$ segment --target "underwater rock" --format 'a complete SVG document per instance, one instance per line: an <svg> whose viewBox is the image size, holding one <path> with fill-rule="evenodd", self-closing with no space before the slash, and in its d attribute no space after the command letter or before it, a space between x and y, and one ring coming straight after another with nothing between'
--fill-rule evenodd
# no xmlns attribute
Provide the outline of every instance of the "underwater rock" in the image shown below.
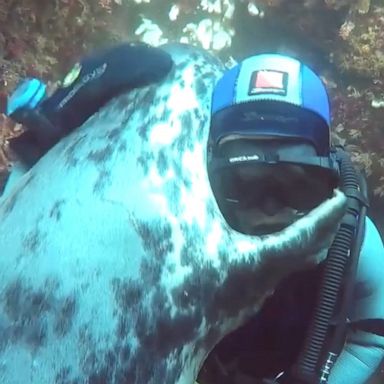
<svg viewBox="0 0 384 384"><path fill-rule="evenodd" d="M384 74L384 7L373 6L368 14L351 14L340 28L340 37L345 41L336 48L333 55L335 64L341 72L370 79L380 79Z"/></svg>
<svg viewBox="0 0 384 384"><path fill-rule="evenodd" d="M218 209L209 184L206 167L206 144L209 130L210 100L213 86L223 70L223 65L206 52L186 46L167 46L175 62L175 68L162 83L131 92L115 98L83 125L61 141L18 181L0 201L0 328L0 383L5 384L29 383L36 384L108 383L113 384L191 384L196 377L205 357L218 341L256 312L280 280L291 272L312 266L324 259L344 210L345 197L339 193L283 231L270 236L250 237L234 231L227 225Z"/></svg>

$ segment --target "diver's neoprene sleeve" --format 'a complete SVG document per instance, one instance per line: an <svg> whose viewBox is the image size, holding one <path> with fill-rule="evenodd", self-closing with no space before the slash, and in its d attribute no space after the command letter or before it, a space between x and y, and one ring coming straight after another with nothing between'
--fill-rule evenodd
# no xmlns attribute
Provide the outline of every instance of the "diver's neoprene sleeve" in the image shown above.
<svg viewBox="0 0 384 384"><path fill-rule="evenodd" d="M344 348L331 372L328 384L364 384L376 370L384 357L384 246L377 229L371 220L367 216L365 235L360 255L352 305L349 317L351 324L347 337L347 341ZM377 333L366 331L371 328Z"/></svg>
<svg viewBox="0 0 384 384"><path fill-rule="evenodd" d="M332 370L329 379L328 384L365 384L368 380L376 371L384 356L384 337L370 333L361 331L357 331L355 332L351 332L348 336L347 342L340 356Z"/></svg>

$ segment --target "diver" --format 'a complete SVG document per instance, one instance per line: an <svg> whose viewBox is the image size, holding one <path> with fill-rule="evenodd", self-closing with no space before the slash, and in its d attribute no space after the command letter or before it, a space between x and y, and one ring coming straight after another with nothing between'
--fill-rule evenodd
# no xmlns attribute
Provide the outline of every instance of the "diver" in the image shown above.
<svg viewBox="0 0 384 384"><path fill-rule="evenodd" d="M212 101L212 114L208 146L207 164L210 183L218 205L228 224L237 231L251 235L267 235L282 230L332 196L335 188L341 189L347 197L346 211L325 261L312 270L297 272L282 281L271 297L267 299L259 313L240 329L227 336L215 349L207 366L207 376L211 372L210 383L277 383L302 384L306 383L363 384L373 375L384 357L384 248L378 230L366 214L368 203L364 178L353 166L346 151L331 144L330 129L330 105L326 89L320 78L308 67L294 58L276 54L261 54L246 59L225 73L215 86ZM198 383L205 384L203 372Z"/></svg>
<svg viewBox="0 0 384 384"><path fill-rule="evenodd" d="M173 62L169 54L162 50L143 43L123 43L96 52L79 60L64 78L60 85L52 94L48 96L47 85L39 79L33 78L28 78L22 81L8 99L6 113L11 119L23 125L26 129L22 134L10 141L10 147L25 166L29 168L63 137L82 124L108 101L122 92L141 87L157 82L164 78L172 68Z"/></svg>

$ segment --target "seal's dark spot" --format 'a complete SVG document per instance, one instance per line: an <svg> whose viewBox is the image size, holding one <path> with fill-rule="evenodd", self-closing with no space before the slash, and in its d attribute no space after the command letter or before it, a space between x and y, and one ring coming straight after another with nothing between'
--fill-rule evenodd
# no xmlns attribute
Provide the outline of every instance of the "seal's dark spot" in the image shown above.
<svg viewBox="0 0 384 384"><path fill-rule="evenodd" d="M118 351L119 360L121 365L123 366L127 364L130 358L131 354L131 349L128 347L130 346L122 346Z"/></svg>
<svg viewBox="0 0 384 384"><path fill-rule="evenodd" d="M179 180L183 177L184 173L184 169L183 171L181 163L180 161L174 161L172 165L173 170L174 169L176 176L177 179Z"/></svg>
<svg viewBox="0 0 384 384"><path fill-rule="evenodd" d="M183 131L183 133L179 136L176 145L177 143L177 149L182 153L186 151L187 150L193 150L195 143L190 140L190 137L187 131ZM195 123L192 119L191 112L187 113L184 113L181 118L181 123L182 127L191 127L188 129L194 129L194 123Z"/></svg>
<svg viewBox="0 0 384 384"><path fill-rule="evenodd" d="M156 321L154 329L150 332L146 333L140 340L146 348L148 348L160 357L165 357L179 346L192 341L196 337L200 323L198 311L193 313L181 314L171 317L169 313L163 311Z"/></svg>
<svg viewBox="0 0 384 384"><path fill-rule="evenodd" d="M118 143L118 139L120 138L121 132L122 130L120 126L113 129L107 134L108 142L114 144L114 145Z"/></svg>
<svg viewBox="0 0 384 384"><path fill-rule="evenodd" d="M8 326L12 333L13 340L21 342L30 346L34 349L43 345L47 339L47 335L53 332L60 336L65 335L71 327L75 311L75 306L76 300L73 296L62 298L58 297L55 293L57 286L50 283L46 282L42 288L34 288L25 284L21 280L17 280L8 285L4 295L4 300L3 311L7 316L10 322ZM53 320L53 330L51 326Z"/></svg>
<svg viewBox="0 0 384 384"><path fill-rule="evenodd" d="M116 366L117 360L118 357L115 355L114 351L108 350L105 355L104 358L104 362L106 366L112 368Z"/></svg>
<svg viewBox="0 0 384 384"><path fill-rule="evenodd" d="M168 199L168 203L170 211L176 215L179 215L180 209L180 203L181 193L180 188L181 180L176 177L175 182L168 183L166 187L165 185L166 194L169 198Z"/></svg>
<svg viewBox="0 0 384 384"><path fill-rule="evenodd" d="M93 373L88 379L87 383L90 384L106 384L110 383L110 381L107 369L105 368L100 371L96 373Z"/></svg>
<svg viewBox="0 0 384 384"><path fill-rule="evenodd" d="M169 121L171 116L171 111L170 109L166 109L163 111L162 118L160 118L164 121Z"/></svg>
<svg viewBox="0 0 384 384"><path fill-rule="evenodd" d="M5 296L3 310L8 317L10 321L8 328L12 335L13 342L19 341L28 345L33 349L36 349L44 344L47 336L47 324L46 315L52 308L49 299L44 291L40 290L34 290L24 285L21 280L16 280L8 286L5 292Z"/></svg>
<svg viewBox="0 0 384 384"><path fill-rule="evenodd" d="M192 304L191 299L189 296L189 292L185 290L179 289L181 288L177 288L173 290L172 295L175 306L176 306L181 309L190 309L192 308Z"/></svg>
<svg viewBox="0 0 384 384"><path fill-rule="evenodd" d="M142 168L145 175L146 177L149 171L149 165L154 158L154 154L152 153L142 153L137 159L137 164Z"/></svg>
<svg viewBox="0 0 384 384"><path fill-rule="evenodd" d="M181 265L184 266L190 265L189 266L197 267L198 260L197 256L201 254L201 234L198 226L195 222L187 226L184 222L181 226L182 233L184 234L184 244L182 248L180 257Z"/></svg>
<svg viewBox="0 0 384 384"><path fill-rule="evenodd" d="M155 101L157 90L156 86L149 86L151 87L147 88L146 92L142 94L142 97L138 98L137 98L141 105L152 106L154 99ZM146 112L145 109L144 112ZM148 121L147 124L148 126Z"/></svg>
<svg viewBox="0 0 384 384"><path fill-rule="evenodd" d="M178 310L176 314L171 315L172 308L164 291L155 291L151 298L151 302L148 307L139 312L135 328L137 337L144 350L150 351L150 353L154 358L163 359L180 346L192 341L196 336L202 320L201 313L199 308L182 313ZM152 311L156 313L156 317L151 316Z"/></svg>
<svg viewBox="0 0 384 384"><path fill-rule="evenodd" d="M125 153L127 150L127 143L125 142L121 142L118 146L118 151L121 152Z"/></svg>
<svg viewBox="0 0 384 384"><path fill-rule="evenodd" d="M120 279L114 279L112 282L113 292L114 290L115 299L118 304L123 311L127 311L131 308L139 304L143 297L144 291L144 287L136 281L129 279L125 281Z"/></svg>
<svg viewBox="0 0 384 384"><path fill-rule="evenodd" d="M70 367L66 366L61 368L60 368L59 372L56 374L55 379L55 384L69 384L71 370Z"/></svg>
<svg viewBox="0 0 384 384"><path fill-rule="evenodd" d="M99 165L100 164L105 164L107 160L109 160L112 155L113 155L114 151L114 147L110 144L107 145L101 149L92 151L87 155L87 159Z"/></svg>
<svg viewBox="0 0 384 384"><path fill-rule="evenodd" d="M201 96L206 94L207 92L207 86L204 80L200 78L197 78L195 81L196 92L197 92L198 97L202 97ZM212 73L212 78L214 77Z"/></svg>
<svg viewBox="0 0 384 384"><path fill-rule="evenodd" d="M165 152L165 150L161 150L158 155L157 160L157 167L160 176L164 176L164 175L167 170L169 166L168 161L168 157Z"/></svg>
<svg viewBox="0 0 384 384"><path fill-rule="evenodd" d="M153 260L149 258L144 258L140 265L140 272L143 282L144 285L150 286L154 284L156 284L160 281L163 264L157 260Z"/></svg>
<svg viewBox="0 0 384 384"><path fill-rule="evenodd" d="M200 111L195 111L194 114L195 123L197 131L196 136L197 134L197 139L198 141L202 141L204 138L205 133L204 128L203 130L204 124L205 114Z"/></svg>
<svg viewBox="0 0 384 384"><path fill-rule="evenodd" d="M64 299L61 304L58 310L54 327L54 330L57 335L61 337L67 334L71 328L76 309L76 300L74 296L71 296Z"/></svg>
<svg viewBox="0 0 384 384"><path fill-rule="evenodd" d="M64 152L65 157L66 161L66 165L69 167L73 167L76 166L79 160L77 159L75 155L77 150L81 143L85 140L85 136L79 136L79 134L76 138L72 138L69 145L66 148Z"/></svg>
<svg viewBox="0 0 384 384"><path fill-rule="evenodd" d="M172 237L172 227L167 221L163 220L161 221L159 220L148 223L143 221L135 220L133 224L138 234L142 240L143 246L146 251L148 251L149 255L154 255L155 257L154 262L159 262L163 264L168 253L172 252L174 248Z"/></svg>
<svg viewBox="0 0 384 384"><path fill-rule="evenodd" d="M87 352L85 357L83 361L82 368L83 372L89 375L93 373L94 372L99 372L99 366L96 352L95 347L92 342L92 345L87 347Z"/></svg>
<svg viewBox="0 0 384 384"><path fill-rule="evenodd" d="M138 135L144 140L147 141L148 128L146 123L141 125L140 124L137 128Z"/></svg>
<svg viewBox="0 0 384 384"><path fill-rule="evenodd" d="M131 321L129 321L128 317L123 315L122 314L119 318L117 327L116 336L121 339L126 337L130 329L131 325Z"/></svg>
<svg viewBox="0 0 384 384"><path fill-rule="evenodd" d="M34 253L36 252L41 242L42 238L41 239L41 234L38 228L35 228L35 229L29 232L24 238L22 243L24 248L29 252Z"/></svg>
<svg viewBox="0 0 384 384"><path fill-rule="evenodd" d="M37 348L43 346L47 339L47 324L46 320L35 320L23 326L23 341L35 350Z"/></svg>
<svg viewBox="0 0 384 384"><path fill-rule="evenodd" d="M51 309L51 304L47 295L43 290L35 290L23 284L20 279L9 284L5 292L4 310L11 320L16 321L21 321L23 322L39 316Z"/></svg>
<svg viewBox="0 0 384 384"><path fill-rule="evenodd" d="M111 172L106 170L107 169L102 169L98 171L98 176L93 188L93 193L101 193L104 189L110 182L110 180Z"/></svg>
<svg viewBox="0 0 384 384"><path fill-rule="evenodd" d="M66 200L57 200L53 205L49 213L49 217L57 221L59 221L61 218L61 209Z"/></svg>
<svg viewBox="0 0 384 384"><path fill-rule="evenodd" d="M219 259L223 265L228 265L229 261L229 255L228 250L224 249L219 249L219 256L218 254Z"/></svg>
<svg viewBox="0 0 384 384"><path fill-rule="evenodd" d="M8 285L4 295L5 298L4 307L6 313L10 318L13 322L19 318L21 309L20 306L23 303L20 303L22 294L23 294L22 289L22 285L20 280L17 280L12 283Z"/></svg>
<svg viewBox="0 0 384 384"><path fill-rule="evenodd" d="M159 359L155 356L147 353L140 348L133 350L135 351L127 354L127 348L123 347L119 347L112 350L108 350L97 355L93 352L88 356L86 364L83 368L87 375L87 383L100 384L131 384L151 383L155 384L174 383L177 379L181 372L181 365L179 361L169 363L166 359ZM118 359L123 363L118 365ZM63 381L63 384L72 383ZM123 359L120 356L126 355Z"/></svg>

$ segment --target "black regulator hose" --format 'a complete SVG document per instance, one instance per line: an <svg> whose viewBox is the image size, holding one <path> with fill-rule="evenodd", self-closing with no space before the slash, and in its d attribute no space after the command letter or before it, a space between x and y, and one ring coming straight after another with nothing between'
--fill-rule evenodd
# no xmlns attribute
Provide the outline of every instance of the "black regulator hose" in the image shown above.
<svg viewBox="0 0 384 384"><path fill-rule="evenodd" d="M347 209L324 264L324 268L316 306L312 320L298 360L291 373L294 384L303 383L320 384L327 383L330 371L342 349L345 341L347 322L347 317L359 256L364 235L364 227L367 205L366 188L365 183L361 181L348 155L343 150L337 149L336 156L339 163L341 180L341 189L347 197Z"/></svg>

